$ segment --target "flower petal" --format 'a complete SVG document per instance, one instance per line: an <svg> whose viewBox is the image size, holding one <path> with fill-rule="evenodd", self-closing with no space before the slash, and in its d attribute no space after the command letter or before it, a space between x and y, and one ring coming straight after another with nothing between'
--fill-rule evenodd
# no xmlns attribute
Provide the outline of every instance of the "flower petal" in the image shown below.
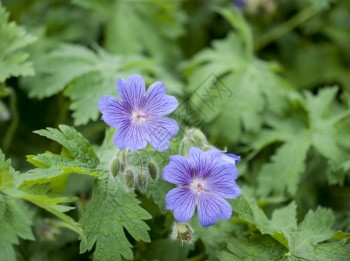
<svg viewBox="0 0 350 261"><path fill-rule="evenodd" d="M214 169L207 178L205 185L206 189L219 195L225 198L230 198L230 199L238 197L241 193L241 189L238 186L235 181L238 175L236 166L231 164L224 164L226 165L221 165Z"/></svg>
<svg viewBox="0 0 350 261"><path fill-rule="evenodd" d="M180 222L187 222L193 216L195 209L195 195L190 189L186 188L176 188L171 190L167 193L167 194L165 198L167 209L172 210L174 210L174 218Z"/></svg>
<svg viewBox="0 0 350 261"><path fill-rule="evenodd" d="M130 120L130 116L127 109L123 104L123 103L116 98L112 96L103 96L99 99L98 104L98 106L102 114L102 120L112 127L117 127L124 122Z"/></svg>
<svg viewBox="0 0 350 261"><path fill-rule="evenodd" d="M200 223L203 227L205 227L210 226L215 224L217 219L220 219L225 220L231 217L232 213L232 209L228 202L219 196L215 194L207 193L203 193L198 196L198 215Z"/></svg>
<svg viewBox="0 0 350 261"><path fill-rule="evenodd" d="M177 100L174 96L166 95L166 89L163 83L161 82L154 82L149 88L142 102L142 106L150 115L155 116L163 116L172 112L178 107L178 102Z"/></svg>
<svg viewBox="0 0 350 261"><path fill-rule="evenodd" d="M137 150L146 148L147 145L148 135L144 128L144 126L130 123L126 123L122 125L121 125L117 131L114 137L114 142L117 147L122 150L128 148L133 152Z"/></svg>
<svg viewBox="0 0 350 261"><path fill-rule="evenodd" d="M235 164L236 162L240 162L241 160L240 156L238 156L234 154L222 153L222 157L223 161L225 161L227 163Z"/></svg>
<svg viewBox="0 0 350 261"><path fill-rule="evenodd" d="M202 178L206 178L218 165L222 164L221 153L217 150L213 150L205 152L204 152L198 148L194 147L190 149L189 154L189 160L193 163L191 163L194 168L197 177Z"/></svg>
<svg viewBox="0 0 350 261"><path fill-rule="evenodd" d="M164 180L165 180L171 183L181 185L189 185L192 181L192 170L188 160L184 157L179 155L174 155L176 156L170 156L170 161L168 165L164 167L162 176Z"/></svg>
<svg viewBox="0 0 350 261"><path fill-rule="evenodd" d="M121 78L117 80L117 90L121 98L127 105L130 109L134 108L138 108L141 101L144 95L145 91L145 83L143 79L140 75L133 74L126 79L128 80L121 79Z"/></svg>
<svg viewBox="0 0 350 261"><path fill-rule="evenodd" d="M147 123L147 130L149 139L148 140L149 142L157 151L162 152L168 149L170 145L170 139L176 136L177 133L179 129L179 126L175 120L169 118L165 118L164 117L160 118L156 118L151 120Z"/></svg>

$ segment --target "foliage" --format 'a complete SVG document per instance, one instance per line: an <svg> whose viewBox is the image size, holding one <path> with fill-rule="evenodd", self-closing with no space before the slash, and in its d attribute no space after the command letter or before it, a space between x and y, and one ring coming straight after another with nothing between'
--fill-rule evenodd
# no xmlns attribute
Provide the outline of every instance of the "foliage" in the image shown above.
<svg viewBox="0 0 350 261"><path fill-rule="evenodd" d="M8 78L12 76L23 76L30 75L34 74L32 64L28 59L28 54L20 49L36 40L35 37L29 34L21 27L17 25L13 22L9 22L9 14L4 7L0 4L0 36L1 40L0 51L0 83L4 82Z"/></svg>
<svg viewBox="0 0 350 261"><path fill-rule="evenodd" d="M350 91L348 67L350 63L350 1L324 0L290 1L250 0L238 8L229 0L205 1L120 0L88 1L3 0L0 4L0 204L0 260L211 260L350 260L349 234L350 130ZM230 201L234 213L231 218L208 228L201 227L196 216L189 222L191 238L170 238L176 225L171 212L166 209L165 194L175 186L162 179L162 169L168 164L170 155L187 155L189 148L194 146L206 150L216 147L240 155L238 186L242 188L243 196ZM113 143L114 130L108 128L100 119L97 103L102 94L116 96L115 81L135 73L145 78L147 86L156 81L163 81L168 92L179 100L179 106L171 116L179 123L181 129L166 152L160 153L149 147L137 153L119 150ZM150 160L155 163L155 171L151 176L147 167ZM126 165L133 177L126 183ZM119 163L117 170L111 168L116 158Z"/></svg>

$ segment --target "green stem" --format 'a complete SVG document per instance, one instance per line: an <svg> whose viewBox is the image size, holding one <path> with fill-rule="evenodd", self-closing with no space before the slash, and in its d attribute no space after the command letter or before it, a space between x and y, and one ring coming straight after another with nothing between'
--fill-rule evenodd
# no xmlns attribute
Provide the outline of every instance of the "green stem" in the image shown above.
<svg viewBox="0 0 350 261"><path fill-rule="evenodd" d="M7 88L10 94L10 109L12 117L12 120L4 136L3 144L2 145L4 153L6 153L9 147L12 142L12 140L18 126L19 120L19 116L17 106L17 96L13 89L11 88Z"/></svg>
<svg viewBox="0 0 350 261"><path fill-rule="evenodd" d="M138 156L140 163L141 173L143 169L143 167L142 159L138 152L134 153Z"/></svg>
<svg viewBox="0 0 350 261"><path fill-rule="evenodd" d="M294 16L290 19L276 27L271 30L261 37L259 41L256 43L255 50L258 51L272 42L273 42L282 36L291 31L299 25L318 13L318 9L317 11L314 7L310 7L301 11Z"/></svg>
<svg viewBox="0 0 350 261"><path fill-rule="evenodd" d="M152 159L148 151L146 150L148 149L144 149L144 150L146 153L149 160L150 161L152 161Z"/></svg>

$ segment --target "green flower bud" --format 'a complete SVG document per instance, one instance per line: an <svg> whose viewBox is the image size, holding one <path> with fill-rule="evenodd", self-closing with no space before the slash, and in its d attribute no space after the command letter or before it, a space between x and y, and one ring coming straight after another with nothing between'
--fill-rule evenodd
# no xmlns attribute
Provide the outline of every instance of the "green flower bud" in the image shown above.
<svg viewBox="0 0 350 261"><path fill-rule="evenodd" d="M198 129L192 129L192 132L193 136L195 139L204 143L208 142L207 141L206 137L202 131Z"/></svg>
<svg viewBox="0 0 350 261"><path fill-rule="evenodd" d="M154 181L157 177L158 173L158 165L152 160L148 162L148 171L150 176Z"/></svg>
<svg viewBox="0 0 350 261"><path fill-rule="evenodd" d="M183 242L189 243L192 241L193 237L192 235L193 231L193 230L188 224L184 223L175 223L173 227L173 230L171 236L174 240L181 240L183 244Z"/></svg>
<svg viewBox="0 0 350 261"><path fill-rule="evenodd" d="M146 191L147 187L147 179L146 175L141 172L140 172L138 176L137 177L137 184L139 189L143 194Z"/></svg>
<svg viewBox="0 0 350 261"><path fill-rule="evenodd" d="M127 165L126 162L122 161L120 165L120 171L123 172L125 171Z"/></svg>
<svg viewBox="0 0 350 261"><path fill-rule="evenodd" d="M114 177L118 174L120 167L121 163L120 165L120 160L118 158L114 158L110 167L110 170L112 174Z"/></svg>
<svg viewBox="0 0 350 261"><path fill-rule="evenodd" d="M135 176L133 171L131 170L133 169L127 169L124 174L124 181L126 186L130 188L133 188L134 184L134 182Z"/></svg>

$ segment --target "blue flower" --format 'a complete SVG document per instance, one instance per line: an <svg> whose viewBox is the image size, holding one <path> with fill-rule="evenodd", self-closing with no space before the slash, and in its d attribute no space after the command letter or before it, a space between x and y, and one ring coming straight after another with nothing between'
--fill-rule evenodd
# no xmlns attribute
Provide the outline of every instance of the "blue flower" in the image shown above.
<svg viewBox="0 0 350 261"><path fill-rule="evenodd" d="M241 190L237 185L235 181L238 175L236 167L229 163L223 161L221 152L217 150L213 150L205 152L197 148L191 148L189 154L189 159L179 155L174 156L170 156L170 162L163 170L163 179L171 183L179 185L179 187L173 189L168 192L165 198L167 209L174 210L174 217L180 222L187 222L194 214L196 205L197 205L198 217L201 224L203 227L214 225L218 219L227 219L231 217L232 209L228 202L224 198L232 199L237 197L241 194Z"/></svg>
<svg viewBox="0 0 350 261"><path fill-rule="evenodd" d="M155 82L145 92L145 82L141 76L135 74L125 79L118 79L117 84L117 91L121 99L111 96L102 96L98 103L99 108L102 113L102 120L106 122L110 126L118 129L114 137L114 143L120 149L129 149L133 152L140 149L144 149L149 142L156 150L161 152L167 150L170 144L169 140L177 134L179 127L176 121L162 116L172 113L178 106L178 102L175 97L166 95L166 88L162 82Z"/></svg>

